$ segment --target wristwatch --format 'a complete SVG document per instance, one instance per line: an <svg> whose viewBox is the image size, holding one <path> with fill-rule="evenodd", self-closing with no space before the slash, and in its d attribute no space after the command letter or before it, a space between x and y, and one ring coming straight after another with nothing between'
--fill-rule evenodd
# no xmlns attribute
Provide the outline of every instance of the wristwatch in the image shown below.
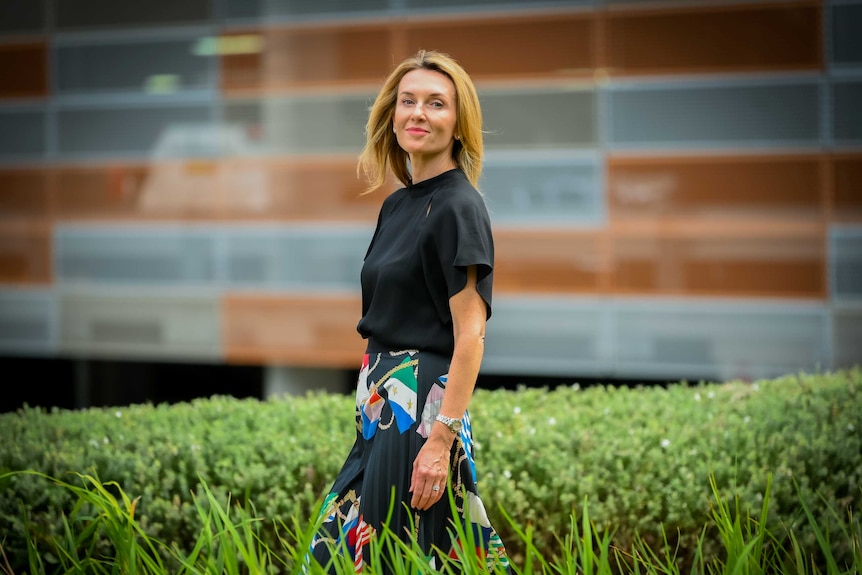
<svg viewBox="0 0 862 575"><path fill-rule="evenodd" d="M435 420L444 424L453 434L459 434L462 428L462 423L461 419L457 419L438 414L435 419Z"/></svg>

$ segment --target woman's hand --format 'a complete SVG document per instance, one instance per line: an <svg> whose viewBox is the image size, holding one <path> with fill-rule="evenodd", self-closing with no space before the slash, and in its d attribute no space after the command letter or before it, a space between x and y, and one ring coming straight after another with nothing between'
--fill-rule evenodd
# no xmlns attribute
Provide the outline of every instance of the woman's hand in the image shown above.
<svg viewBox="0 0 862 575"><path fill-rule="evenodd" d="M450 433L443 425L434 423L434 430L414 460L410 489L412 494L411 506L418 510L427 510L441 499L446 492L451 445L451 440L447 443L442 433Z"/></svg>
<svg viewBox="0 0 862 575"><path fill-rule="evenodd" d="M484 351L485 324L487 315L487 305L477 290L477 266L468 266L466 286L458 293L450 297L449 304L453 322L454 350L440 411L445 416L460 418L466 412L475 384ZM419 510L426 510L441 499L446 492L451 450L455 436L443 423L435 422L425 444L420 450L414 462L410 490L412 494L411 506Z"/></svg>

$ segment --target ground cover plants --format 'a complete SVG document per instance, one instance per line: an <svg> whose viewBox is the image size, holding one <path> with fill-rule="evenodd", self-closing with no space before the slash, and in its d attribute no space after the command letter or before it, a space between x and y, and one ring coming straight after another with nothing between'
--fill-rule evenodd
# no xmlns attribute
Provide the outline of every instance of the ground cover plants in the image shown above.
<svg viewBox="0 0 862 575"><path fill-rule="evenodd" d="M858 573L860 565L858 508L862 497L862 371L853 370L829 374L802 374L752 383L694 384L633 388L563 386L552 390L478 391L471 405L481 493L513 559L515 573ZM352 398L323 394L264 402L220 397L183 404L71 411L26 409L0 416L0 568L8 573L215 573L298 572L318 505L352 442ZM414 549L399 548L405 573L426 571ZM459 569L480 572L482 568L466 556Z"/></svg>

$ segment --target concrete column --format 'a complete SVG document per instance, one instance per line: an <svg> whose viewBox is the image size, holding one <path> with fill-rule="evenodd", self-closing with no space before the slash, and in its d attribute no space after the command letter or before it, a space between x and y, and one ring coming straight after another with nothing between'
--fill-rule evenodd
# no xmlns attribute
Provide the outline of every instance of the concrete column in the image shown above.
<svg viewBox="0 0 862 575"><path fill-rule="evenodd" d="M345 393L349 391L345 371L338 369L300 367L279 366L267 366L265 371L263 395L265 399L285 395L302 395L309 391L317 391L333 393Z"/></svg>

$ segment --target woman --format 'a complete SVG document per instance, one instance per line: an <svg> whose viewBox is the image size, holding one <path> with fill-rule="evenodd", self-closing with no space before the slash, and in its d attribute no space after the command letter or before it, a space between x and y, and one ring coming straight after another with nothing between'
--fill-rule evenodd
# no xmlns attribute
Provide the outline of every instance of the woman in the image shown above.
<svg viewBox="0 0 862 575"><path fill-rule="evenodd" d="M474 85L464 70L446 54L422 51L398 65L385 83L371 109L358 170L368 178L370 191L382 186L389 169L405 185L384 200L361 274L363 314L357 329L368 342L357 385L357 439L323 506L324 525L312 545L313 556L326 566L333 548L347 549L358 572L369 560L368 541L385 526L394 534L417 542L433 566L440 566L440 554L455 557L461 542L455 540L453 521L474 535L472 543L493 568L509 566L502 543L491 527L477 491L470 422L467 410L483 355L485 323L491 314L493 240L487 210L476 186L481 171L482 151L481 112ZM453 519L447 492L450 483L459 515Z"/></svg>

